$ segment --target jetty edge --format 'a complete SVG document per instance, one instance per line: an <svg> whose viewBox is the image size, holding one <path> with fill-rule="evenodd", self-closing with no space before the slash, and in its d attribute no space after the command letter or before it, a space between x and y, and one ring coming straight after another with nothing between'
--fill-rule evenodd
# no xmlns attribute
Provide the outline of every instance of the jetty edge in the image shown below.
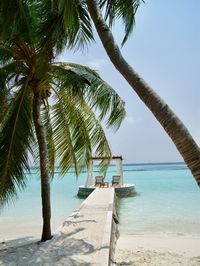
<svg viewBox="0 0 200 266"><path fill-rule="evenodd" d="M57 236L49 242L49 252L47 262L45 259L44 263L51 263L47 265L57 265L61 264L69 265L93 265L104 266L111 265L111 261L113 260L116 242L118 237L118 231L116 221L116 201L114 188L100 189L102 188L96 188L81 204L77 211L76 211L64 221L63 225L58 230Z"/></svg>

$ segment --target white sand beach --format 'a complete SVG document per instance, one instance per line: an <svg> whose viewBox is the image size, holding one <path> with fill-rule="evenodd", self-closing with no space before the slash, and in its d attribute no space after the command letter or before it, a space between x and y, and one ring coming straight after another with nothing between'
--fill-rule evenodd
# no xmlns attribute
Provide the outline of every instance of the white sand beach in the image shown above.
<svg viewBox="0 0 200 266"><path fill-rule="evenodd" d="M200 236L191 236L172 234L145 233L145 234L124 235L120 236L117 242L113 264L113 265L122 266L128 265L137 266L176 266L180 265L185 266L200 266ZM77 247L76 243L72 242L71 238L63 240L63 237L57 235L53 241L49 241L41 244L33 238L26 237L10 240L4 240L0 245L0 265L41 265L39 257L46 263L48 260L47 258L53 259L54 265L63 265L59 259L64 255L67 246L67 251L71 251L73 255ZM81 256L86 247L80 244L76 253L76 262L80 260L80 265L84 265ZM67 264L68 266L75 265L73 260L70 259L71 255L66 253Z"/></svg>
<svg viewBox="0 0 200 266"><path fill-rule="evenodd" d="M114 265L122 265L145 266L174 266L178 265L187 266L200 266L200 236L191 236L171 234L166 234L150 233L148 234L122 235L118 238L114 261Z"/></svg>

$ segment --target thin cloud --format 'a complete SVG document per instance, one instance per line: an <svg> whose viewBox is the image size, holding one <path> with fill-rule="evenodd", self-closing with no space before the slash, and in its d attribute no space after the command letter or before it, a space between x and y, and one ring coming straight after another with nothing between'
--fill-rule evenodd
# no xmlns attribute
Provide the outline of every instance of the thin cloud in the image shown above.
<svg viewBox="0 0 200 266"><path fill-rule="evenodd" d="M94 59L88 62L89 67L96 69L99 69L103 67L107 64L108 60L104 59Z"/></svg>
<svg viewBox="0 0 200 266"><path fill-rule="evenodd" d="M137 124L142 122L142 118L141 117L137 117L130 116L126 117L125 121L129 124L133 124L131 125L136 124Z"/></svg>

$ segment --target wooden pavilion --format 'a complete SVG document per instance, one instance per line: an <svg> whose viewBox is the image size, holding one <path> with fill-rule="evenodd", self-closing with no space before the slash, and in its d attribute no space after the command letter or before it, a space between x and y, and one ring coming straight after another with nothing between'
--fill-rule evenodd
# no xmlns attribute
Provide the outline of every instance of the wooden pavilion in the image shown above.
<svg viewBox="0 0 200 266"><path fill-rule="evenodd" d="M89 195L94 189L98 187L105 188L114 187L115 191L118 196L128 196L135 193L135 188L133 184L124 184L123 170L123 166L122 162L123 160L122 156L114 156L110 157L92 157L89 164L88 173L85 185L79 187L78 196L83 197L85 197ZM109 182L105 182L105 181L103 176L95 176L94 173L93 168L94 162L102 160L115 161L116 169L116 174L112 176L112 181L109 185Z"/></svg>

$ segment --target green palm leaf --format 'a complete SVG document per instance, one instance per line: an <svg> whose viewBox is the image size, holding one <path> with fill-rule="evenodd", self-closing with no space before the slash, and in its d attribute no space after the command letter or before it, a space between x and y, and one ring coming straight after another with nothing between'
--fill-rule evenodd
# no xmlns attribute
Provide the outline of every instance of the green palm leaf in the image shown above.
<svg viewBox="0 0 200 266"><path fill-rule="evenodd" d="M31 140L33 139L32 126L32 115L31 108L32 96L26 86L24 84L20 91L16 92L10 102L9 110L7 118L4 123L1 130L0 135L0 203L1 205L8 201L12 197L17 195L17 188L24 188L26 182L26 178L24 174L24 170L28 170L28 152L31 152Z"/></svg>
<svg viewBox="0 0 200 266"><path fill-rule="evenodd" d="M0 104L1 102L0 107L0 129L1 127L1 126L3 119L5 116L7 110L8 102L8 94L6 82L6 75L0 71Z"/></svg>
<svg viewBox="0 0 200 266"><path fill-rule="evenodd" d="M91 126L92 124L90 131L90 140L92 148L93 152L94 150L94 155L98 157L102 157L111 158L112 154L110 146L108 142L104 131L101 125L101 121L97 118L95 114L89 106L88 106L86 102L84 105L84 117L87 117L88 122ZM100 162L100 170L101 172L105 172L107 168L109 163L109 159L102 159Z"/></svg>
<svg viewBox="0 0 200 266"><path fill-rule="evenodd" d="M54 134L54 138L56 150L56 153L59 159L60 169L61 167L61 173L63 174L68 171L71 165L74 165L75 169L76 175L78 175L77 161L76 154L77 150L74 149L73 141L72 138L69 126L69 106L67 109L66 106L65 101L60 97L56 104L52 106L52 117L53 123L52 123Z"/></svg>
<svg viewBox="0 0 200 266"><path fill-rule="evenodd" d="M118 129L125 116L125 104L113 88L103 80L100 77L97 72L93 70L88 67L81 65L67 62L65 63L56 63L53 65L54 69L58 76L61 83L62 87L69 89L69 85L71 80L71 88L81 95L84 96L90 106L91 107L96 109L99 114L100 120L107 118L107 126L116 129Z"/></svg>
<svg viewBox="0 0 200 266"><path fill-rule="evenodd" d="M12 61L13 55L11 49L8 47L5 46L7 45L0 45L0 64L4 64L10 61L11 59Z"/></svg>
<svg viewBox="0 0 200 266"><path fill-rule="evenodd" d="M60 158L60 165L63 170L63 173L69 168L72 163L74 163L76 171L77 174L78 172L77 164L83 166L83 165L87 166L94 150L97 156L103 156L110 157L111 153L110 148L107 142L105 134L101 126L99 121L94 114L83 98L80 99L79 95L70 94L66 89L60 89L59 94L59 98L57 102L53 107L53 115L52 117L54 122L53 124L56 147L58 154Z"/></svg>
<svg viewBox="0 0 200 266"><path fill-rule="evenodd" d="M110 148L107 142L106 137L100 123L101 120L106 117L108 127L118 128L125 116L124 103L116 92L105 82L99 76L95 71L85 66L71 63L54 63L52 67L52 71L57 100L58 101L54 108L54 121L53 128L56 128L56 145L59 150L59 157L62 154L67 153L68 159L62 155L65 159L61 160L61 165L66 165L66 160L68 164L65 169L61 166L64 172L74 160L77 163L87 165L92 155L92 151L95 151L96 156L105 157L110 157L111 153ZM104 160L101 164L101 169L105 169L108 162ZM70 153L69 149L73 150L73 159L70 160ZM96 116L92 109L96 110L99 114L99 120ZM62 136L65 140L61 141ZM68 143L71 143L69 147ZM66 128L64 129L64 124Z"/></svg>
<svg viewBox="0 0 200 266"><path fill-rule="evenodd" d="M99 4L102 9L105 9L105 20L108 20L109 26L112 27L116 19L120 19L121 18L124 24L125 30L125 35L122 42L122 46L123 46L132 32L135 22L135 16L138 8L140 4L140 2L144 2L141 0L125 0L127 1L121 0L99 0Z"/></svg>
<svg viewBox="0 0 200 266"><path fill-rule="evenodd" d="M45 18L42 26L40 32L44 36L42 44L45 51L52 51L54 49L58 55L65 47L70 48L83 48L90 42L94 40L92 30L90 19L84 1L58 0L51 1L49 0L45 0L43 9L44 11L42 15Z"/></svg>
<svg viewBox="0 0 200 266"><path fill-rule="evenodd" d="M93 40L93 36L91 23L90 18L87 11L86 4L82 1L60 0L58 2L58 8L61 13L62 11L63 18L63 22L68 33L70 37L68 45L68 47L73 47L71 48L78 46L78 47L82 47L89 42Z"/></svg>
<svg viewBox="0 0 200 266"><path fill-rule="evenodd" d="M22 38L25 40L30 42L31 30L32 22L31 24L30 18L31 20L30 13L31 1L11 0L3 0L1 1L0 2L0 30L1 34L0 37L0 41L5 40L12 40L18 41L22 39Z"/></svg>

